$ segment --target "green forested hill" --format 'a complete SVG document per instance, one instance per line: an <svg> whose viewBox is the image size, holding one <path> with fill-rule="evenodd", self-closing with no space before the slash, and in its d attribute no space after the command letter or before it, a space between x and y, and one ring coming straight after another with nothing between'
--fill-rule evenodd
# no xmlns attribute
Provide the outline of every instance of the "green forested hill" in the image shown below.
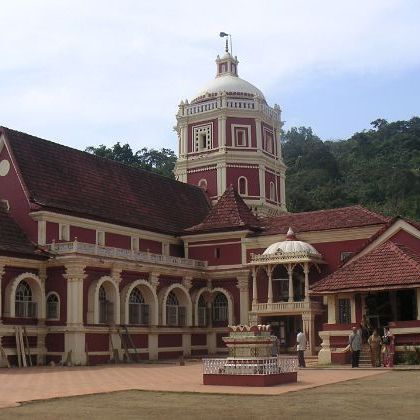
<svg viewBox="0 0 420 420"><path fill-rule="evenodd" d="M304 211L359 204L388 215L401 215L420 220L420 117L415 117L407 121L398 121L390 123L382 119L372 122L372 129L354 134L350 139L339 141L323 141L313 133L311 129L306 127L294 128L283 134L283 157L288 169L286 175L286 194L288 210L293 212Z"/></svg>

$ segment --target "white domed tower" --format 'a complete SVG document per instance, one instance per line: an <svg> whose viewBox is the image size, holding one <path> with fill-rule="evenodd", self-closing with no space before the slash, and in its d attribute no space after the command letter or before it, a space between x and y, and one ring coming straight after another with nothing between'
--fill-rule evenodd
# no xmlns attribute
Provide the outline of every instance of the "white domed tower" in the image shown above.
<svg viewBox="0 0 420 420"><path fill-rule="evenodd" d="M215 78L204 86L191 101L181 101L177 117L177 130L179 141L179 158L176 164L174 173L178 180L204 188L213 202L216 202L231 184L236 188L250 208L256 213L262 215L276 214L286 210L285 199L285 167L281 155L280 130L282 125L280 107L275 104L273 108L268 105L262 92L256 87L238 76L238 60L226 48L225 55L216 59L217 73Z"/></svg>

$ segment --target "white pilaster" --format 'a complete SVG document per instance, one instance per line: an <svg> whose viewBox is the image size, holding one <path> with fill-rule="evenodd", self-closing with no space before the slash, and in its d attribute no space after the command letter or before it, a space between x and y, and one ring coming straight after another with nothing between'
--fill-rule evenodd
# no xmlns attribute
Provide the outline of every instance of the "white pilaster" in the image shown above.
<svg viewBox="0 0 420 420"><path fill-rule="evenodd" d="M3 315L2 308L2 278L5 272L5 265L1 264L3 265L0 265L0 324L2 324L2 319Z"/></svg>
<svg viewBox="0 0 420 420"><path fill-rule="evenodd" d="M282 173L280 179L280 185L281 189L280 194L280 200L281 206L285 208L286 204L286 192L285 181L285 177L284 173Z"/></svg>
<svg viewBox="0 0 420 420"><path fill-rule="evenodd" d="M248 323L249 305L249 294L248 275L244 276L242 276L237 279L238 283L238 286L240 294L240 324L245 325L249 324Z"/></svg>
<svg viewBox="0 0 420 420"><path fill-rule="evenodd" d="M218 134L218 137L220 148L225 148L226 146L226 116L223 115L219 117L218 121L220 121L219 128L220 126L220 130Z"/></svg>
<svg viewBox="0 0 420 420"><path fill-rule="evenodd" d="M335 295L329 295L327 296L328 302L328 324L335 324L336 322L336 299Z"/></svg>
<svg viewBox="0 0 420 420"><path fill-rule="evenodd" d="M265 166L260 164L259 167L259 183L260 197L264 198L266 197L265 184Z"/></svg>
<svg viewBox="0 0 420 420"><path fill-rule="evenodd" d="M38 244L41 245L45 245L46 243L46 221L44 220L39 220L38 223ZM57 237L56 239L58 239Z"/></svg>
<svg viewBox="0 0 420 420"><path fill-rule="evenodd" d="M304 265L304 279L305 297L305 301L308 302L309 302L310 298L309 297L309 267L307 262L305 262Z"/></svg>
<svg viewBox="0 0 420 420"><path fill-rule="evenodd" d="M351 303L351 323L355 323L356 321L356 305L355 296L354 293L351 297L350 301Z"/></svg>
<svg viewBox="0 0 420 420"><path fill-rule="evenodd" d="M149 333L148 336L148 344L149 360L158 360L158 334Z"/></svg>
<svg viewBox="0 0 420 420"><path fill-rule="evenodd" d="M254 266L252 273L253 284L252 293L252 304L257 304L258 300L257 291L257 272L255 267Z"/></svg>
<svg viewBox="0 0 420 420"><path fill-rule="evenodd" d="M184 334L183 333L182 338L183 356L190 356L191 354L191 334L187 333L189 334Z"/></svg>
<svg viewBox="0 0 420 420"><path fill-rule="evenodd" d="M257 148L259 151L262 150L262 127L260 118L255 120L256 128L256 140Z"/></svg>
<svg viewBox="0 0 420 420"><path fill-rule="evenodd" d="M86 275L84 271L85 266L75 263L73 264L66 265L66 272L64 276L67 280L67 325L83 325L83 281Z"/></svg>
<svg viewBox="0 0 420 420"><path fill-rule="evenodd" d="M272 275L273 269L269 265L268 270L268 294L267 303L271 303L273 302L273 298L272 281Z"/></svg>
<svg viewBox="0 0 420 420"><path fill-rule="evenodd" d="M211 332L207 333L207 341L208 353L211 354L216 354L217 350L217 344L216 333L214 332Z"/></svg>
<svg viewBox="0 0 420 420"><path fill-rule="evenodd" d="M288 295L289 293L288 301L293 303L294 299L293 280L293 266L290 264L288 264L287 268L289 280L288 285Z"/></svg>

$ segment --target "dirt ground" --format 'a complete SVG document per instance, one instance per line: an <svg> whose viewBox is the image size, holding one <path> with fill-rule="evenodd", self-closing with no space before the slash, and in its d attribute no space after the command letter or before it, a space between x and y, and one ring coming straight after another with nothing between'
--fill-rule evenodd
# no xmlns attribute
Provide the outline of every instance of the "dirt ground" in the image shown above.
<svg viewBox="0 0 420 420"><path fill-rule="evenodd" d="M394 419L399 417L406 419L418 419L420 415L420 371L394 372L368 377L275 396L259 396L183 393L136 391L129 391L64 398L27 403L15 408L0 409L0 419L17 419L21 418L42 419L135 419L144 418L149 419L224 419L228 418L253 419L275 418L290 419L318 419L337 418L341 420L358 418L363 419Z"/></svg>

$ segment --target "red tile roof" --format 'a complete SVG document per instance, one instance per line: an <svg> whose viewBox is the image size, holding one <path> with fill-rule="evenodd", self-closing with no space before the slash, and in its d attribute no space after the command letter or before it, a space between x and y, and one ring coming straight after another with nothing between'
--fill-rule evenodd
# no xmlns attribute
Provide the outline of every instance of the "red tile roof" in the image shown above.
<svg viewBox="0 0 420 420"><path fill-rule="evenodd" d="M232 185L225 191L225 192L203 221L203 222L186 230L186 233L200 233L218 231L230 230L247 229L256 231L260 229L260 223L256 216L252 212Z"/></svg>
<svg viewBox="0 0 420 420"><path fill-rule="evenodd" d="M4 255L34 259L44 259L48 258L48 254L36 247L26 236L8 212L1 208L0 209L0 255Z"/></svg>
<svg viewBox="0 0 420 420"><path fill-rule="evenodd" d="M43 208L142 229L172 234L180 233L186 228L201 222L208 213L210 205L206 196L201 188L182 183L144 170L131 167L23 133L6 128L0 127L0 134L4 133L29 193L31 202L37 204Z"/></svg>
<svg viewBox="0 0 420 420"><path fill-rule="evenodd" d="M263 219L262 223L265 228L263 235L284 234L291 226L296 233L302 232L348 228L372 225L383 224L388 222L389 218L377 213L372 212L365 208L359 205L354 206L316 211L297 213L288 213Z"/></svg>
<svg viewBox="0 0 420 420"><path fill-rule="evenodd" d="M350 261L333 273L322 279L311 287L311 292L318 294L357 290L376 290L397 287L420 285L420 256L417 252L406 246L396 244L391 241L387 241L382 244L367 254L357 259Z"/></svg>

